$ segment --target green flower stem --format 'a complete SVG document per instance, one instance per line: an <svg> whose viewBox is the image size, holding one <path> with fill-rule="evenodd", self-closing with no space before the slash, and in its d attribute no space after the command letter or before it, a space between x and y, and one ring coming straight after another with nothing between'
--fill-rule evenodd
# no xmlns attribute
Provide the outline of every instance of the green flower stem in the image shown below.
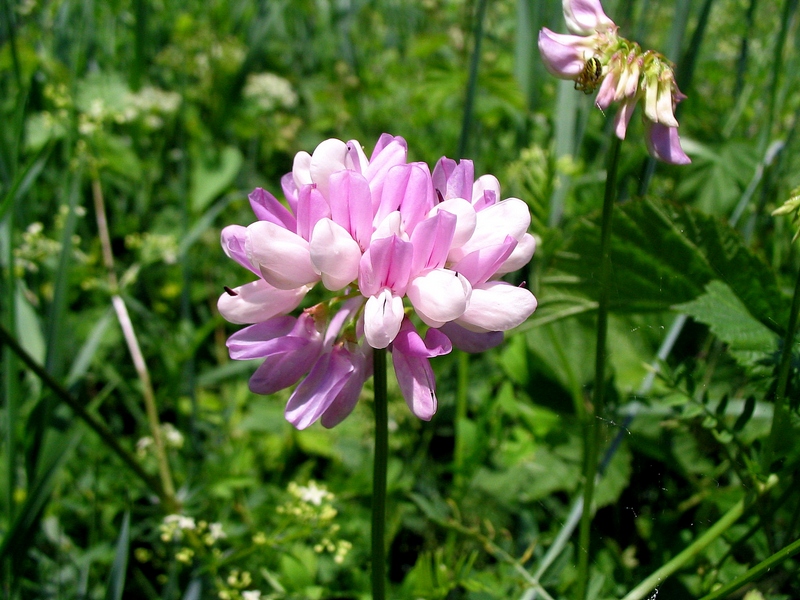
<svg viewBox="0 0 800 600"><path fill-rule="evenodd" d="M726 585L703 597L701 600L716 600L727 596L757 578L765 572L776 566L784 560L800 552L800 538L794 542L771 556L735 579Z"/></svg>
<svg viewBox="0 0 800 600"><path fill-rule="evenodd" d="M455 425L454 470L454 482L456 489L460 489L463 485L464 481L464 464L465 442L463 434L463 429L465 422L467 410L467 391L469 383L469 356L466 352L458 351L457 384L455 401L456 405L455 412Z"/></svg>
<svg viewBox="0 0 800 600"><path fill-rule="evenodd" d="M7 345L17 356L57 397L71 408L73 412L83 420L119 457L160 499L164 505L165 510L169 512L176 512L178 507L173 498L167 496L162 487L159 480L145 472L133 454L120 445L116 437L99 418L87 411L82 402L75 398L23 349L14 337L8 332L4 326L0 324L0 343Z"/></svg>
<svg viewBox="0 0 800 600"><path fill-rule="evenodd" d="M786 393L791 364L792 351L800 308L800 271L798 271L790 313L788 325L784 340L778 373L778 380L776 390L772 424L769 438L767 442L763 467L768 472L775 456L775 452L782 440L791 440L791 434L787 432L789 422L786 404Z"/></svg>
<svg viewBox="0 0 800 600"><path fill-rule="evenodd" d="M739 519L743 513L747 505L744 497L738 502L718 521L694 542L648 577L626 595L622 600L641 600L666 579L699 555L707 547ZM759 491L760 496L776 485L778 481L778 477L772 474Z"/></svg>
<svg viewBox="0 0 800 600"><path fill-rule="evenodd" d="M587 412L584 425L586 430L583 471L584 492L583 497L583 512L580 525L577 600L583 600L586 596L589 574L590 528L593 514L592 507L598 463L598 452L601 418L604 408L604 400L607 326L608 322L611 263L611 228L613 208L616 197L616 179L621 140L613 135L608 155L601 229L601 259L598 285L599 289L595 373L592 405Z"/></svg>
<svg viewBox="0 0 800 600"><path fill-rule="evenodd" d="M373 475L372 519L372 600L384 600L386 596L386 582L385 527L388 448L388 413L386 349L373 349L375 431L375 449Z"/></svg>

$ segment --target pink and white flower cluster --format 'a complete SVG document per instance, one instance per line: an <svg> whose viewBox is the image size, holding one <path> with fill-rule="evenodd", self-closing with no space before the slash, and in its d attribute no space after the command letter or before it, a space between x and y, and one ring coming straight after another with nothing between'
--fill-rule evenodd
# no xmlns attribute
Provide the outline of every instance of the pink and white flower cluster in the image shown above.
<svg viewBox="0 0 800 600"><path fill-rule="evenodd" d="M536 241L527 231L531 218L525 202L515 198L501 200L498 179L488 174L475 179L472 161L442 158L431 172L425 163L407 161L407 144L402 138L383 134L368 160L359 142L330 139L319 144L312 154L298 152L291 172L283 177L282 186L288 207L260 187L248 197L258 220L246 227L232 224L221 232L224 252L258 277L255 281L227 291L218 299L219 312L230 322L250 325L229 337L227 346L233 359L265 359L249 381L252 392L267 395L300 382L289 398L285 413L287 420L301 430L319 419L326 428L338 424L354 409L364 383L372 373L372 349L389 348L400 389L413 414L429 421L437 410L434 376L428 358L449 353L453 345L467 351L480 351L499 344L504 332L520 324L535 310L537 302L529 290L500 281L498 277L524 266L532 257ZM290 317L317 283L334 294L327 300ZM415 322L427 329L423 338Z"/></svg>
<svg viewBox="0 0 800 600"><path fill-rule="evenodd" d="M614 101L620 105L615 118L615 134L621 139L625 138L627 127L638 101L643 102L647 146L651 155L663 161L674 164L686 164L691 162L681 147L678 132L678 123L674 114L676 105L686 97L678 89L671 63L663 56L651 50L643 51L640 46L619 36L617 32L618 28L604 12L599 0L562 0L564 17L570 34L558 34L544 27L540 32L538 45L546 67L550 73L560 78L575 80L577 88L590 92L599 87L595 106L605 111Z"/></svg>

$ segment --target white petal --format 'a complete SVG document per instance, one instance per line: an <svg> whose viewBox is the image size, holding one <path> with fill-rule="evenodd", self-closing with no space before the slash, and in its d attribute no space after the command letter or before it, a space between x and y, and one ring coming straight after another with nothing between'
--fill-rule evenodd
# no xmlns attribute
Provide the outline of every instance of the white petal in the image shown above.
<svg viewBox="0 0 800 600"><path fill-rule="evenodd" d="M293 164L292 175L296 188L298 189L305 185L311 184L312 182L310 170L311 155L304 151L300 151L295 156Z"/></svg>
<svg viewBox="0 0 800 600"><path fill-rule="evenodd" d="M537 305L537 301L531 292L524 288L514 286L504 282L488 282L473 288L469 306L465 312L456 322L462 326L473 331L506 331L521 324L532 314Z"/></svg>
<svg viewBox="0 0 800 600"><path fill-rule="evenodd" d="M385 288L375 296L370 297L367 301L364 308L364 333L368 344L373 348L385 348L393 341L400 329L404 314L402 298L397 296L393 296L389 289Z"/></svg>
<svg viewBox="0 0 800 600"><path fill-rule="evenodd" d="M467 279L459 273L446 269L436 269L423 276L415 278L408 286L407 295L419 317L427 324L432 327L439 327L445 323L456 319L462 315L469 305L472 288Z"/></svg>
<svg viewBox="0 0 800 600"><path fill-rule="evenodd" d="M328 218L319 220L313 230L309 246L311 261L322 276L322 281L326 288L333 291L342 289L358 278L359 263L361 258L361 252L358 244L343 227Z"/></svg>
<svg viewBox="0 0 800 600"><path fill-rule="evenodd" d="M332 173L346 169L346 162L348 158L348 154L347 145L343 141L333 138L331 138L320 143L313 152L310 162L310 168L311 178L326 199L328 198L328 179Z"/></svg>
<svg viewBox="0 0 800 600"><path fill-rule="evenodd" d="M528 207L523 201L516 198L509 198L478 212L475 231L469 241L459 248L453 248L448 257L449 262L456 262L471 252L481 249L485 247L502 243L508 235L520 242L527 231L530 222L530 213Z"/></svg>

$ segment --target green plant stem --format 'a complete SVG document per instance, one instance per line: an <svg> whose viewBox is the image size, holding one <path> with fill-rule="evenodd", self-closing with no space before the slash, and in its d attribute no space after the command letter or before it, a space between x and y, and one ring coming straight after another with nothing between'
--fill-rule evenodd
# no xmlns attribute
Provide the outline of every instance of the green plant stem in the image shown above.
<svg viewBox="0 0 800 600"><path fill-rule="evenodd" d="M721 535L740 518L746 507L746 498L743 497L718 521L702 535L680 553L644 580L626 595L622 600L641 600L667 578L700 554L710 544ZM760 496L776 485L778 481L777 476L772 475L758 492Z"/></svg>
<svg viewBox="0 0 800 600"><path fill-rule="evenodd" d="M703 597L701 600L716 600L727 596L757 578L766 571L777 565L786 559L800 552L800 539L797 540L750 569L726 585Z"/></svg>
<svg viewBox="0 0 800 600"><path fill-rule="evenodd" d="M62 401L93 430L120 458L160 499L168 512L175 512L178 508L173 499L167 497L159 481L144 471L133 454L121 446L116 437L99 418L88 412L82 403L74 397L65 389L32 357L27 353L3 325L0 325L0 343L7 345L28 368Z"/></svg>
<svg viewBox="0 0 800 600"><path fill-rule="evenodd" d="M767 443L763 466L768 472L778 446L782 440L789 441L792 435L787 433L789 421L786 405L786 394L791 364L792 351L800 306L800 271L798 271L787 329L783 342L783 346L779 365L772 424L770 433Z"/></svg>
<svg viewBox="0 0 800 600"><path fill-rule="evenodd" d="M372 600L384 600L386 591L385 527L388 447L388 411L386 349L373 349L375 431L375 448L373 472L372 527L371 535L372 553Z"/></svg>
<svg viewBox="0 0 800 600"><path fill-rule="evenodd" d="M469 383L469 356L466 352L458 351L457 378L457 384L455 401L456 405L455 410L455 424L454 471L454 483L457 490L463 486L464 478L464 454L465 450L464 435L464 427L467 409L467 390Z"/></svg>
<svg viewBox="0 0 800 600"><path fill-rule="evenodd" d="M604 408L606 345L608 322L611 263L611 231L613 208L616 197L616 180L621 140L613 135L608 155L601 229L601 259L598 285L599 289L598 306L595 372L592 404L587 413L584 425L586 430L583 471L584 493L583 512L580 525L577 599L582 600L586 597L589 575L590 530L593 513L592 507L598 463L599 439L601 420Z"/></svg>

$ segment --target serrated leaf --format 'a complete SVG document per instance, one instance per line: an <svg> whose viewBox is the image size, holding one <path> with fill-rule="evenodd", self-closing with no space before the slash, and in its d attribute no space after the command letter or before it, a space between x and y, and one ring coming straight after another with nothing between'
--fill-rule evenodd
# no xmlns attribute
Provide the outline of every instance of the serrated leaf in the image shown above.
<svg viewBox="0 0 800 600"><path fill-rule="evenodd" d="M764 353L772 353L777 347L777 336L768 328L752 316L745 305L739 300L733 290L721 281L715 280L706 285L706 293L690 302L676 305L675 309L690 316L696 320L709 326L710 330L722 341L730 346L731 350Z"/></svg>
<svg viewBox="0 0 800 600"><path fill-rule="evenodd" d="M780 335L788 317L788 301L779 290L774 273L764 261L749 249L736 231L718 219L690 208L652 199L645 199L616 207L613 219L612 238L612 273L610 309L617 312L641 312L669 310L676 305L693 300L705 292L705 286L715 279L724 281L753 317ZM578 293L593 300L597 300L600 265L600 214L582 222L572 236L572 241L554 261L554 269L572 278L553 286L561 294Z"/></svg>

